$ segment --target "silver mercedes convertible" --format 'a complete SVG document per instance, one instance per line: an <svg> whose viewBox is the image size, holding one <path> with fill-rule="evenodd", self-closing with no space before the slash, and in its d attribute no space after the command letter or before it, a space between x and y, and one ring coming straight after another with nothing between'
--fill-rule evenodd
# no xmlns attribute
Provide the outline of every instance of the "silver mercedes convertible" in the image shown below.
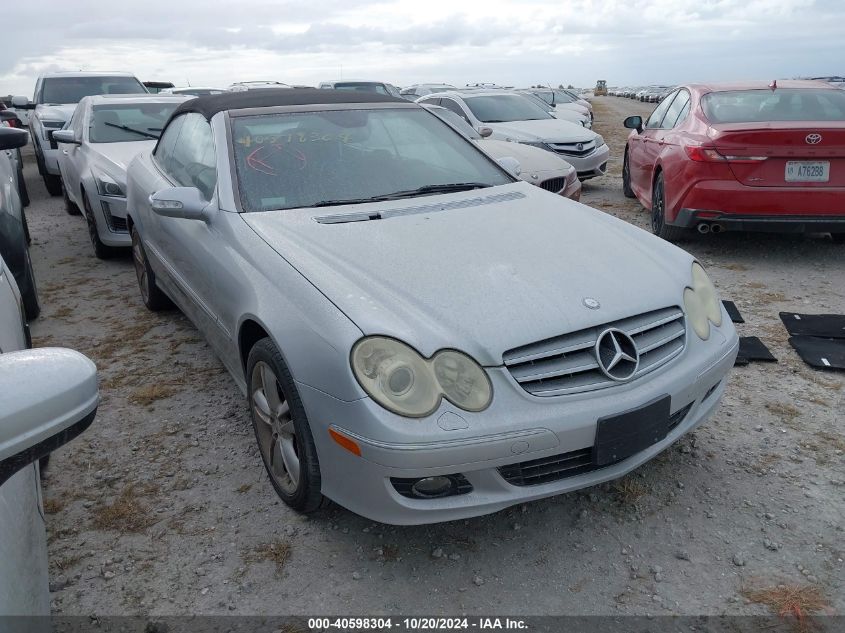
<svg viewBox="0 0 845 633"><path fill-rule="evenodd" d="M272 485L285 503L302 512L315 510L326 497L372 520L396 524L426 523L475 516L617 478L654 457L709 416L717 407L738 348L738 337L701 265L685 251L611 216L517 180L514 160L495 161L425 108L390 96L343 91L286 89L204 96L179 105L154 148L137 156L128 168L127 217L141 297L152 311L176 304L201 330L248 398L257 442Z"/></svg>

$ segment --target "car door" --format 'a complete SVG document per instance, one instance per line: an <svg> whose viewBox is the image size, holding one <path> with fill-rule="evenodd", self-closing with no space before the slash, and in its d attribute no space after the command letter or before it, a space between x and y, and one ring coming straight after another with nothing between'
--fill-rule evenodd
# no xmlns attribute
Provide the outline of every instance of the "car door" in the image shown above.
<svg viewBox="0 0 845 633"><path fill-rule="evenodd" d="M82 209L81 183L83 156L84 152L82 145L69 144L59 144L59 164L65 188L71 200ZM81 103L74 112L67 127L73 132L75 139L83 141L84 122L86 119L88 107Z"/></svg>
<svg viewBox="0 0 845 633"><path fill-rule="evenodd" d="M671 105L676 93L672 93L651 113L641 131L629 138L628 151L631 184L637 194L642 198L650 200L651 190L651 180L653 171L662 141L662 135L660 129L663 117Z"/></svg>
<svg viewBox="0 0 845 633"><path fill-rule="evenodd" d="M169 187L196 187L210 204L208 220L163 217L151 212L150 217L160 257L181 300L177 300L191 319L205 334L211 344L221 352L229 334L220 330L217 313L214 308L215 282L215 267L220 266L225 255L214 219L218 215L216 189L217 182L216 149L211 128L206 118L197 113L186 113L180 117L182 121L175 144L170 145L171 137L161 139L165 142L157 162Z"/></svg>

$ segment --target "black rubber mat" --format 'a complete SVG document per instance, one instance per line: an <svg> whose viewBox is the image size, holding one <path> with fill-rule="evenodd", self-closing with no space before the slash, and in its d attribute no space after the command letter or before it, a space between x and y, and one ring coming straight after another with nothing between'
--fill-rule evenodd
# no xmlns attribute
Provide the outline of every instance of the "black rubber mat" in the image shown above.
<svg viewBox="0 0 845 633"><path fill-rule="evenodd" d="M747 365L750 361L773 362L777 362L777 360L763 342L757 337L740 337L740 342L738 355L734 364L740 366Z"/></svg>
<svg viewBox="0 0 845 633"><path fill-rule="evenodd" d="M845 338L845 315L827 314L811 315L787 312L781 312L779 315L790 335L795 336L812 336L826 338Z"/></svg>
<svg viewBox="0 0 845 633"><path fill-rule="evenodd" d="M838 339L799 335L790 337L789 342L805 363L817 368L828 370L845 370L845 339Z"/></svg>
<svg viewBox="0 0 845 633"><path fill-rule="evenodd" d="M733 323L744 323L745 321L736 305L733 301L723 300L722 302L727 312Z"/></svg>

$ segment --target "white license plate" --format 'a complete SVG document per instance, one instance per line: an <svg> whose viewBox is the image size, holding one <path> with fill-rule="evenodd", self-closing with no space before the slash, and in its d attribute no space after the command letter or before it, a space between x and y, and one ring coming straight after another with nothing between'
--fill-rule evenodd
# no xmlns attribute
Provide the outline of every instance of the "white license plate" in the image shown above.
<svg viewBox="0 0 845 633"><path fill-rule="evenodd" d="M830 173L830 163L827 161L787 161L785 172L785 182L828 182Z"/></svg>

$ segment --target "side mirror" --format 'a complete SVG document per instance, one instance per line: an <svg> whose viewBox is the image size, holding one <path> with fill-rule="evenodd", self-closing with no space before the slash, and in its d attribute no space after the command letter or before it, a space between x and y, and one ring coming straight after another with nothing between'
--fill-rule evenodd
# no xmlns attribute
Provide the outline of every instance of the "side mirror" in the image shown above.
<svg viewBox="0 0 845 633"><path fill-rule="evenodd" d="M42 348L0 354L0 486L17 472L73 439L89 427L95 416L99 400L96 366L87 357L75 351L61 348Z"/></svg>
<svg viewBox="0 0 845 633"><path fill-rule="evenodd" d="M21 96L12 96L11 103L11 107L16 108L21 108L26 109L30 105L29 101L27 97Z"/></svg>
<svg viewBox="0 0 845 633"><path fill-rule="evenodd" d="M64 129L62 130L56 130L52 132L52 138L58 143L81 145L81 141L75 138L73 130Z"/></svg>
<svg viewBox="0 0 845 633"><path fill-rule="evenodd" d="M19 148L25 146L29 140L29 135L27 131L23 129L6 127L0 127L0 150L10 150Z"/></svg>
<svg viewBox="0 0 845 633"><path fill-rule="evenodd" d="M498 164L514 176L518 177L521 172L521 166L518 160L512 157L503 157L498 159L497 160Z"/></svg>
<svg viewBox="0 0 845 633"><path fill-rule="evenodd" d="M160 190L152 194L149 198L151 209L160 216L175 218L205 220L205 211L209 204L196 187L173 187Z"/></svg>
<svg viewBox="0 0 845 633"><path fill-rule="evenodd" d="M643 131L643 124L642 117L636 115L634 116L630 116L625 119L623 123L624 127L631 129L636 129L638 133Z"/></svg>
<svg viewBox="0 0 845 633"><path fill-rule="evenodd" d="M479 134L482 138L486 138L490 137L493 133L493 132L492 128L484 126L478 128L478 132Z"/></svg>

